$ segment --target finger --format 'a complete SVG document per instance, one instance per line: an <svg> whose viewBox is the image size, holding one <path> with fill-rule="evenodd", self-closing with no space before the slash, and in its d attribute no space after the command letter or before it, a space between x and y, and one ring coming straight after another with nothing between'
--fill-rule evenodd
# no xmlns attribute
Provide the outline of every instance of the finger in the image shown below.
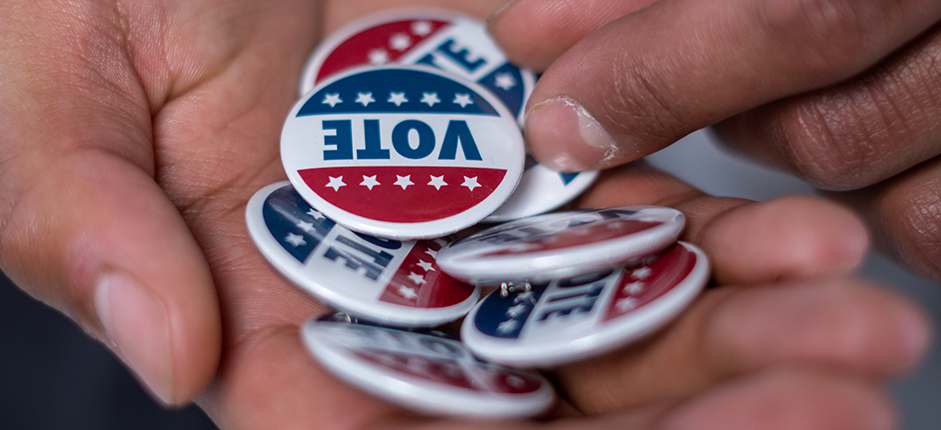
<svg viewBox="0 0 941 430"><path fill-rule="evenodd" d="M270 428L279 429L309 429L315 423L317 428L365 428L367 424L402 411L379 400L368 396L335 378L325 370L318 366L302 344L298 324L274 327L245 340L228 357L219 374L218 381L199 402L210 416L220 427L234 430Z"/></svg>
<svg viewBox="0 0 941 430"><path fill-rule="evenodd" d="M594 428L737 429L767 428L835 429L890 429L895 417L885 396L870 384L850 377L793 368L784 368L759 372L723 383L689 400L661 402L611 413L546 421L487 421L486 426L493 429L590 429ZM220 427L234 430L259 428L306 429L316 422L318 428L437 429L475 429L481 427L481 421L423 416L397 408L356 389L326 373L304 350L296 326L285 326L252 339L228 360L220 375L219 382L201 401L206 411Z"/></svg>
<svg viewBox="0 0 941 430"><path fill-rule="evenodd" d="M688 224L682 238L700 246L710 257L714 278L721 284L758 283L798 277L819 276L848 273L862 262L868 247L868 236L862 223L851 211L820 199L799 196L785 197L758 203L738 199L710 197L670 175L660 172L641 162L635 162L618 168L605 171L596 183L577 203L583 207L603 207L653 204L673 207L684 212Z"/></svg>
<svg viewBox="0 0 941 430"><path fill-rule="evenodd" d="M87 331L110 346L160 399L168 403L183 403L202 390L214 374L220 351L219 312L211 276L204 258L178 213L153 180L154 165L148 104L127 55L116 10L103 5L38 2L6 2L0 5L0 14L9 18L2 29L5 44L0 49L0 85L3 155L0 161L0 259L4 271L22 288L72 317Z"/></svg>
<svg viewBox="0 0 941 430"><path fill-rule="evenodd" d="M656 2L658 0L639 0L621 1L599 0L592 1L574 0L517 0L509 2L492 14L488 21L488 28L490 33L516 64L527 66L540 71L546 70L552 62L577 42L596 29L618 18L640 10Z"/></svg>
<svg viewBox="0 0 941 430"><path fill-rule="evenodd" d="M872 186L845 193L832 192L827 194L854 206L871 227L877 247L915 272L929 279L941 280L941 157L937 157L897 176Z"/></svg>
<svg viewBox="0 0 941 430"><path fill-rule="evenodd" d="M718 3L689 0L666 0L607 24L584 38L553 63L538 83L527 106L525 132L531 153L542 162L559 170L574 171L615 165L650 154L693 131L740 112L780 98L833 84L858 74L936 22L941 14L941 3L929 0L804 1L800 0L724 0Z"/></svg>
<svg viewBox="0 0 941 430"><path fill-rule="evenodd" d="M704 430L789 429L813 429L828 430L845 429L888 430L894 428L897 420L890 401L882 391L862 381L800 369L781 369L721 385L706 395L686 402L669 413L656 428L675 430L688 429Z"/></svg>
<svg viewBox="0 0 941 430"><path fill-rule="evenodd" d="M941 154L941 85L941 26L936 26L933 30L887 62L848 83L762 106L724 121L713 128L723 140L736 150L798 175L819 187L834 190L853 189L869 185L897 174L915 165Z"/></svg>
<svg viewBox="0 0 941 430"><path fill-rule="evenodd" d="M840 281L807 281L784 284L710 289L669 327L641 344L611 354L562 367L552 373L571 404L587 412L600 412L658 401L674 401L701 393L720 381L782 366L813 367L868 378L885 378L909 369L923 353L928 337L927 321L915 306L903 299L879 289L844 280Z"/></svg>
<svg viewBox="0 0 941 430"><path fill-rule="evenodd" d="M325 22L325 34L329 34L341 26L358 18L385 10L407 7L421 7L446 8L468 14L482 19L498 8L505 0L486 0L464 1L442 0L357 0L355 1L327 1L324 12Z"/></svg>

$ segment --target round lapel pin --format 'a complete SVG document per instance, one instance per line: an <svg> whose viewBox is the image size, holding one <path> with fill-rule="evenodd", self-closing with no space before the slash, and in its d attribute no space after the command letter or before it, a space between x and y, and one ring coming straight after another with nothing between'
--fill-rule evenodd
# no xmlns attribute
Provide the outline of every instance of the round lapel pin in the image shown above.
<svg viewBox="0 0 941 430"><path fill-rule="evenodd" d="M478 290L443 273L436 263L437 252L447 243L444 239L417 241L396 241L355 233L340 226L308 204L300 197L289 183L281 182L263 188L254 195L247 206L246 217L249 233L261 252L273 266L298 286L328 305L357 317L381 323L421 327L435 326L463 317L476 302L479 296Z"/></svg>
<svg viewBox="0 0 941 430"><path fill-rule="evenodd" d="M555 171L538 162L531 156L527 154L526 161L522 178L515 191L505 203L483 221L488 222L505 222L541 214L562 206L581 194L594 183L598 176L598 170L568 173Z"/></svg>
<svg viewBox="0 0 941 430"><path fill-rule="evenodd" d="M294 106L285 123L281 139L282 162L289 178L302 197L329 217L349 229L377 236L398 239L416 239L440 237L473 225L492 213L510 196L520 179L524 163L522 136L513 119L498 100L472 82L463 82L434 69L415 66L358 69L342 73L322 83Z"/></svg>
<svg viewBox="0 0 941 430"><path fill-rule="evenodd" d="M308 60L302 75L300 90L301 97L312 90L314 86L333 75L357 66L380 66L390 64L417 64L435 67L455 76L475 82L497 97L522 126L524 118L525 105L534 87L536 76L530 69L517 67L508 61L505 54L490 37L483 21L451 11L429 8L404 8L392 12L386 11L362 18L339 29L321 43ZM564 173L553 171L528 156L524 173L517 189L503 205L484 220L488 222L502 222L540 214L561 206L580 194L592 184L599 171Z"/></svg>
<svg viewBox="0 0 941 430"><path fill-rule="evenodd" d="M309 352L326 368L342 380L389 402L406 408L433 415L451 415L472 417L505 418L533 416L546 410L554 403L554 392L547 380L537 373L509 369L480 360L469 353L459 341L437 332L411 331L375 325L345 322L342 318L328 316L309 320L303 327L302 335Z"/></svg>
<svg viewBox="0 0 941 430"><path fill-rule="evenodd" d="M502 295L497 290L480 302L465 319L462 328L462 341L478 356L503 364L526 367L552 367L581 360L620 348L642 338L672 320L690 304L704 287L709 277L709 265L706 256L693 245L680 242L665 251L624 267L605 270L533 284L531 290Z"/></svg>
<svg viewBox="0 0 941 430"><path fill-rule="evenodd" d="M686 223L683 213L670 208L641 206L568 211L521 219L484 230L449 244L440 254L438 263L450 275L469 282L484 283L511 281L533 281L555 278L623 264L629 260L656 252L674 243Z"/></svg>
<svg viewBox="0 0 941 430"><path fill-rule="evenodd" d="M498 98L521 125L525 104L535 85L535 75L531 70L513 65L488 34L484 23L477 19L452 11L430 8L404 8L393 11L386 11L361 18L344 26L325 39L311 55L305 66L301 79L300 94L305 95L321 82L336 74L357 66L412 65L423 65L436 68L463 79L475 82Z"/></svg>

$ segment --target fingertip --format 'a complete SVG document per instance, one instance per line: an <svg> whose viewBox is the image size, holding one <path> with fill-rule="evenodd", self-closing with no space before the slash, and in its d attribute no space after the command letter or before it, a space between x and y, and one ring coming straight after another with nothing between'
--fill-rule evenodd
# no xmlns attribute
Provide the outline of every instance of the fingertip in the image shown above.
<svg viewBox="0 0 941 430"><path fill-rule="evenodd" d="M645 8L658 0L631 0L586 2L582 0L510 0L494 11L488 19L488 30L501 46L514 63L542 71L546 70L554 60L591 32L618 18Z"/></svg>
<svg viewBox="0 0 941 430"><path fill-rule="evenodd" d="M710 361L723 373L737 373L786 364L797 364L838 369L868 377L887 378L908 370L922 357L928 343L929 329L923 313L911 302L887 291L857 281L829 280L809 282L797 281L782 285L756 286L740 289L717 307L704 327L704 340L712 352Z"/></svg>
<svg viewBox="0 0 941 430"><path fill-rule="evenodd" d="M529 107L526 112L525 135L529 151L538 161L556 170L566 172L576 172L603 167L609 161L618 157L621 151L618 145L592 115L574 100L562 96L542 101Z"/></svg>
<svg viewBox="0 0 941 430"><path fill-rule="evenodd" d="M864 225L851 211L841 206L816 198L804 196L786 196L763 202L741 206L717 217L701 234L701 243L715 262L715 275L720 281L728 283L749 283L775 280L787 277L800 277L845 274L857 268L865 258L869 245L869 237Z"/></svg>
<svg viewBox="0 0 941 430"><path fill-rule="evenodd" d="M487 20L487 31L498 43L513 63L540 71L544 71L554 59L570 45L560 38L560 33L572 24L559 22L552 17L565 7L554 2L521 0L508 0L491 14Z"/></svg>
<svg viewBox="0 0 941 430"><path fill-rule="evenodd" d="M206 387L215 374L221 353L221 324L218 299L205 257L177 210L152 180L131 166L107 163L108 167L98 170L92 169L74 179L67 192L59 196L64 207L69 207L77 222L61 224L55 240L61 240L66 251L64 267L53 269L64 271L67 289L58 294L64 308L89 330L109 345L156 398L167 405L186 404Z"/></svg>

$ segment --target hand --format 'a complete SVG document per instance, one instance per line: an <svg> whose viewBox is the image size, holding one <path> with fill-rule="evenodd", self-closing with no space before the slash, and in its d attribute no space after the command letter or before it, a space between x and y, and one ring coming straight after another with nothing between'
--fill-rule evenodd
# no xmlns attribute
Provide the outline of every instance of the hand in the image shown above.
<svg viewBox="0 0 941 430"><path fill-rule="evenodd" d="M255 190L284 178L278 154L278 130L294 99L300 66L320 36L354 15L395 5L388 1L319 3L297 0L258 2L133 1L116 3L17 0L0 3L3 45L0 49L0 112L5 127L0 128L0 265L18 285L75 319L87 331L113 349L159 398L174 405L195 399L222 428L236 428L475 427L479 424L418 417L374 399L332 378L315 364L301 345L297 328L308 317L328 310L277 276L251 243L244 224L244 205ZM641 346L598 359L597 366L576 365L553 372L571 403L554 414L573 417L575 409L598 414L546 422L545 426L582 428L637 424L732 428L800 424L805 428L854 428L891 423L891 413L877 383L911 366L925 348L927 324L910 302L844 277L862 258L868 241L860 222L841 208L809 198L789 198L762 203L708 197L674 179L638 163L607 173L581 202L586 206L650 203L676 206L688 215L686 237L712 255L717 288L711 289L680 320ZM470 1L468 10L482 15L497 5ZM537 422L507 422L495 427L532 427Z"/></svg>
<svg viewBox="0 0 941 430"><path fill-rule="evenodd" d="M705 2L692 0L567 1L517 0L491 18L491 31L516 61L545 71L528 105L526 135L535 158L563 170L613 166L645 156L702 127L709 126L735 150L791 172L857 208L875 234L876 245L924 277L941 280L941 130L941 3L930 0L897 1L893 0L726 0Z"/></svg>

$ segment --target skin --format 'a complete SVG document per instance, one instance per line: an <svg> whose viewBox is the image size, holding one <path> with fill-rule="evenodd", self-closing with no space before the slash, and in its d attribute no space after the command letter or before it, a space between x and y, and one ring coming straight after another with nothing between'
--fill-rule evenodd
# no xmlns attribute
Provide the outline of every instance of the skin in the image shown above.
<svg viewBox="0 0 941 430"><path fill-rule="evenodd" d="M154 1L73 2L49 0L0 2L0 98L0 146L0 266L21 288L66 314L120 356L157 399L171 406L195 400L223 429L293 428L478 428L479 422L419 416L368 396L336 380L313 361L302 347L297 327L310 316L329 311L276 274L251 243L244 224L245 203L257 189L284 178L278 152L280 124L294 101L302 62L321 37L356 16L397 5L388 1ZM862 222L845 208L811 197L788 197L759 203L711 197L638 161L609 171L578 202L579 207L656 204L682 209L689 221L683 239L700 245L712 259L715 283L678 320L640 345L585 363L548 370L565 399L543 419L487 423L491 428L698 428L884 429L894 426L894 416L882 384L913 366L924 351L930 331L922 313L909 301L849 276L867 251L868 237ZM498 6L497 2L448 2L448 6L483 17Z"/></svg>
<svg viewBox="0 0 941 430"><path fill-rule="evenodd" d="M691 0L516 0L491 17L490 31L516 62L545 71L528 104L526 138L535 158L563 170L608 167L639 159L700 128L709 127L731 149L801 177L856 210L874 233L875 245L918 274L941 281L941 186L941 102L941 3L929 0L722 0L706 2Z"/></svg>

